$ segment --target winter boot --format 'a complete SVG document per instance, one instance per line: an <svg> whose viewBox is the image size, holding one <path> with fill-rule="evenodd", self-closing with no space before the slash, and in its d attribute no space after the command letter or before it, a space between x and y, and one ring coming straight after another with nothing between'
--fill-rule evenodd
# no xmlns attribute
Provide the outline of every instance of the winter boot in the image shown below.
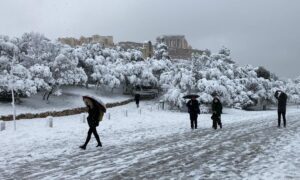
<svg viewBox="0 0 300 180"><path fill-rule="evenodd" d="M80 146L78 147L84 150L86 150L86 145L81 145L83 146Z"/></svg>
<svg viewBox="0 0 300 180"><path fill-rule="evenodd" d="M102 143L100 141L96 147L102 147Z"/></svg>

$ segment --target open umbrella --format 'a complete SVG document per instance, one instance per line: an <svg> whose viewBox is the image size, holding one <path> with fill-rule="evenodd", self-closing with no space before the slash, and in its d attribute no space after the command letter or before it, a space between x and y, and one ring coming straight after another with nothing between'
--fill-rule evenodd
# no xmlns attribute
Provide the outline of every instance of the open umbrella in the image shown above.
<svg viewBox="0 0 300 180"><path fill-rule="evenodd" d="M183 96L184 99L188 99L197 98L200 96L196 94L190 94L188 95Z"/></svg>
<svg viewBox="0 0 300 180"><path fill-rule="evenodd" d="M99 98L94 96L86 96L88 95L82 97L84 98L82 99L86 98L90 99L94 104L95 105L101 110L101 111L106 112L106 106L104 102Z"/></svg>

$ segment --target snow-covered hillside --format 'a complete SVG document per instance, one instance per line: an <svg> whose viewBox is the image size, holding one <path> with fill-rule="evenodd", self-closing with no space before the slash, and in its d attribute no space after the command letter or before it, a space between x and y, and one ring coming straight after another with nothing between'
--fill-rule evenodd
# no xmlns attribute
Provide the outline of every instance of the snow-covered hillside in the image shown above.
<svg viewBox="0 0 300 180"><path fill-rule="evenodd" d="M107 115L98 128L104 148L96 148L96 143L93 137L85 152L77 147L84 142L88 128L86 123L82 123L81 115L54 118L54 128L46 127L46 119L23 120L17 121L17 131L13 131L13 122L7 122L7 130L0 132L0 179L124 179L134 177L138 179L299 179L300 158L300 130L300 110L296 107L289 107L287 113L287 128L277 129L277 111L245 111L233 109L224 109L224 114L222 115L223 129L212 130L210 116L201 114L198 121L199 129L191 131L188 114L178 112L157 110L155 103L150 101L141 103L141 115L133 103L120 107L109 109L110 120ZM123 113L128 110L128 117Z"/></svg>
<svg viewBox="0 0 300 180"><path fill-rule="evenodd" d="M214 95L219 96L224 104L230 107L245 108L265 103L270 104L275 102L274 93L277 90L282 90L287 93L289 103L299 104L300 100L300 78L292 80L282 80L262 67L254 67L250 65L244 66L238 66L231 57L229 48L222 48L218 53L212 53L208 50L200 55L196 53L190 61L175 61L168 59L167 50L167 46L160 44L157 45L154 53L154 57L150 58L144 59L140 50L129 49L125 51L119 47L115 48L105 48L98 44L85 44L81 46L72 47L51 41L41 34L33 33L25 33L22 37L16 38L10 38L6 36L0 36L0 97L5 96L9 96L12 88L18 96L30 96L40 92L50 95L61 95L61 87L67 85L71 85L75 86L88 84L92 84L98 87L102 87L109 88L112 92L117 88L124 86L133 87L139 87L144 86L161 89L164 100L170 105L175 108L181 108L184 103L183 96L189 93L195 93L199 94L201 103L210 103Z"/></svg>

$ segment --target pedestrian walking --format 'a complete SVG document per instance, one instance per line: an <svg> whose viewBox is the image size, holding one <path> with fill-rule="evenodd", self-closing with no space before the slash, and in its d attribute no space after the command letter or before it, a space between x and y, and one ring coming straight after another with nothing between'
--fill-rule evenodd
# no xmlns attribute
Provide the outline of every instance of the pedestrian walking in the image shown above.
<svg viewBox="0 0 300 180"><path fill-rule="evenodd" d="M223 108L219 98L218 97L214 97L213 101L212 102L212 114L211 118L213 122L212 128L217 129L218 124L221 129L222 127L221 116L222 112L222 108Z"/></svg>
<svg viewBox="0 0 300 180"><path fill-rule="evenodd" d="M98 143L96 147L102 147L102 144L96 128L99 126L99 122L102 120L103 116L106 111L106 108L105 104L93 97L85 96L83 96L83 100L86 105L88 109L88 115L87 120L89 127L89 129L85 143L81 146L79 147L84 150L85 150L88 143L89 143L92 134L94 135Z"/></svg>
<svg viewBox="0 0 300 180"><path fill-rule="evenodd" d="M136 103L137 108L139 108L140 96L141 95L137 93L136 95L135 93L135 98L134 99Z"/></svg>
<svg viewBox="0 0 300 180"><path fill-rule="evenodd" d="M274 95L275 97L278 101L278 112L277 110L278 116L278 128L282 127L281 126L281 116L283 119L283 126L286 127L286 105L288 96L282 91L281 90L277 90Z"/></svg>
<svg viewBox="0 0 300 180"><path fill-rule="evenodd" d="M183 97L185 98L189 98L189 97L192 99L187 102L188 111L190 116L191 129L197 129L197 124L198 114L200 114L199 102L198 102L196 98L200 96L196 95L191 95L189 96L190 95Z"/></svg>

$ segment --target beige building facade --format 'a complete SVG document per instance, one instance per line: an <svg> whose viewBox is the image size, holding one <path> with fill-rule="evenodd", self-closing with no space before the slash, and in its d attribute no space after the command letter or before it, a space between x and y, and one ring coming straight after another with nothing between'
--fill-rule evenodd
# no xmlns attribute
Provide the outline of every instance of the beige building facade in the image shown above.
<svg viewBox="0 0 300 180"><path fill-rule="evenodd" d="M126 41L124 42L119 42L117 45L121 47L126 50L129 49L136 49L140 50L143 54L143 58L146 59L149 57L149 58L153 56L154 52L153 50L153 46L151 41L143 42L145 43L136 42Z"/></svg>
<svg viewBox="0 0 300 180"><path fill-rule="evenodd" d="M71 37L62 38L58 38L58 41L64 44L67 44L73 47L78 46L76 45L89 44L98 43L105 47L114 47L113 36L106 36L94 35L90 37L86 37L82 36L78 39Z"/></svg>
<svg viewBox="0 0 300 180"><path fill-rule="evenodd" d="M202 54L203 52L203 51L195 49L192 49L192 48L188 43L184 35L163 35L156 38L157 43L163 43L167 45L168 47L169 57L170 55L171 59L191 59L193 53Z"/></svg>
<svg viewBox="0 0 300 180"><path fill-rule="evenodd" d="M188 43L184 35L165 35L157 37L156 41L158 42L156 43L163 43L167 45L169 47L167 48L174 49L191 49L191 47Z"/></svg>
<svg viewBox="0 0 300 180"><path fill-rule="evenodd" d="M142 50L144 58L145 59L150 58L152 57L154 53L153 50L153 46L151 42L152 41L148 41L148 42L143 43L143 47Z"/></svg>

